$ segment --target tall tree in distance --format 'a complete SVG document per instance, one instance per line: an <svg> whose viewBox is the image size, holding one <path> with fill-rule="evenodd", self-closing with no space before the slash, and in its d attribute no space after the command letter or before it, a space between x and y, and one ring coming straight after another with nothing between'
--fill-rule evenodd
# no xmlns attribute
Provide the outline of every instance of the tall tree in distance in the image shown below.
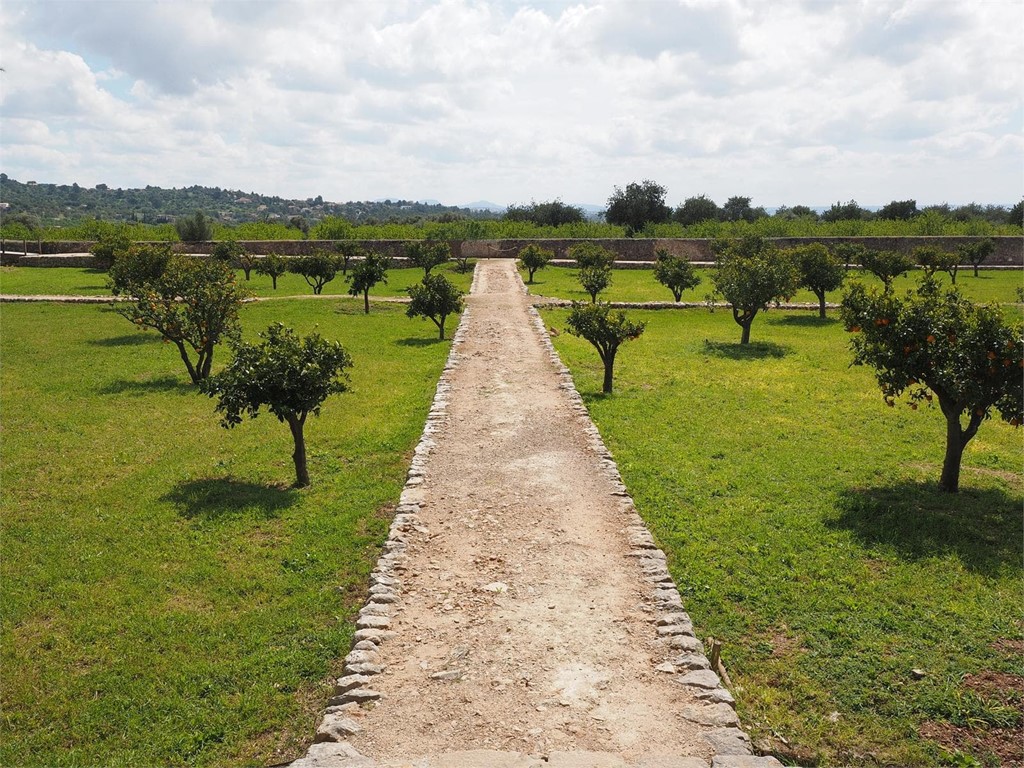
<svg viewBox="0 0 1024 768"><path fill-rule="evenodd" d="M625 227L627 236L631 237L643 230L647 223L662 223L669 220L671 211L665 204L666 188L650 180L645 180L640 183L632 182L623 190L616 186L613 193L609 198L605 218L608 223Z"/></svg>

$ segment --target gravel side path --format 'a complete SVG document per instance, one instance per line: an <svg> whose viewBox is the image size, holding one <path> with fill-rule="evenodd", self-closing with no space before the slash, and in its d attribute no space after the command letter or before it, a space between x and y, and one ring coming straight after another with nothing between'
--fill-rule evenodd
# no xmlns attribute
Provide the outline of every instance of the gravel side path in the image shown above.
<svg viewBox="0 0 1024 768"><path fill-rule="evenodd" d="M772 758L753 758L731 705L732 699L709 666L659 552L640 520L557 355L511 260L480 261L454 356L431 412L444 418L428 424L384 556L374 576L370 601L361 613L357 642L315 744L294 766L489 765L644 766L779 766Z"/></svg>

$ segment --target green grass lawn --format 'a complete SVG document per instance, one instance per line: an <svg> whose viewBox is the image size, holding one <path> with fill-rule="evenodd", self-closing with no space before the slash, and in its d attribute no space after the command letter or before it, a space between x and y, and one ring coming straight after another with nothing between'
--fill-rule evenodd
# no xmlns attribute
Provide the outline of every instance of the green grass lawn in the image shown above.
<svg viewBox="0 0 1024 768"><path fill-rule="evenodd" d="M354 358L351 391L329 399L306 429L313 488L295 492L289 429L266 413L229 431L220 428L213 401L196 393L173 346L135 328L107 307L36 304L2 306L3 441L0 445L1 519L0 709L3 713L1 765L263 765L297 757L309 741L329 693L326 682L350 647L353 614L365 598L368 572L375 562L449 346L434 340L434 326L405 318L401 307L378 306L366 317L358 306L333 302L284 301L245 306L242 317L248 335L276 321L342 341ZM218 350L215 369L228 360L228 350Z"/></svg>
<svg viewBox="0 0 1024 768"><path fill-rule="evenodd" d="M613 396L600 395L602 368L594 348L564 331L565 310L544 311L545 323L563 331L554 341L617 462L640 511L664 550L700 636L721 638L742 721L757 742L766 743L802 765L955 765L997 764L987 748L949 742L945 748L918 734L939 722L1006 744L1020 744L1024 679L1003 677L1002 692L988 691L968 674L1022 675L1022 492L1022 433L1000 421L986 422L965 453L961 493L952 497L936 491L943 456L944 420L937 409L886 408L870 370L851 366L846 336L837 319L771 311L755 320L751 346L739 347L739 328L724 311L629 312L649 324L643 336L619 350Z"/></svg>
<svg viewBox="0 0 1024 768"><path fill-rule="evenodd" d="M106 272L83 268L55 267L1 267L0 272L0 293L16 295L109 295ZM245 281L243 270L237 270L238 282L258 297L287 297L299 295L312 295L312 289L300 275L286 274L279 278L277 291L273 289L271 279L252 272L250 281ZM407 296L406 289L422 279L423 271L418 268L389 269L387 285L378 285L371 292L370 296ZM459 273L451 262L438 270L447 277L461 290L469 292L473 272ZM347 295L349 287L341 273L324 287L324 295Z"/></svg>
<svg viewBox="0 0 1024 768"><path fill-rule="evenodd" d="M958 273L957 285L967 297L979 302L993 302L1006 303L1017 302L1016 288L1024 286L1024 270L982 270L976 279L970 269ZM600 300L629 302L674 301L672 293L656 281L651 270L613 270L611 288L600 296ZM591 298L581 289L574 268L549 267L536 272L534 284L528 286L532 294L588 302ZM702 282L694 288L683 292L683 302L704 302L707 293L714 291L710 269L697 269ZM895 289L901 292L915 285L922 273L915 271L895 281ZM850 277L880 287L882 283L871 274L854 271ZM817 298L810 291L802 290L792 300L796 302L817 302ZM838 302L843 294L839 291L827 296L829 301ZM940 283L949 284L948 275L940 274ZM525 282L528 276L526 270L520 270Z"/></svg>

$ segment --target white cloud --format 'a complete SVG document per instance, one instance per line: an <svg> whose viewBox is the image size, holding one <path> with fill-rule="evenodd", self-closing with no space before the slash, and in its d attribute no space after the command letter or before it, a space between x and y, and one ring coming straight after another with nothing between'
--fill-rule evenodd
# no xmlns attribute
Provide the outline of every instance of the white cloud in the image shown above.
<svg viewBox="0 0 1024 768"><path fill-rule="evenodd" d="M1021 71L1014 52L1023 9L1014 1L964 5L937 0L759 3L752 0L599 0L558 3L454 1L388 3L256 2L124 3L99 0L25 2L7 0L0 9L0 43L5 51L0 107L3 170L14 178L122 186L209 184L284 195L345 200L386 196L431 197L454 203L483 198L508 202L550 199L602 203L615 186L650 177L669 187L669 202L705 192L719 201L736 194L753 196L756 204L818 204L854 197L866 205L895 199L1012 202L1022 194Z"/></svg>

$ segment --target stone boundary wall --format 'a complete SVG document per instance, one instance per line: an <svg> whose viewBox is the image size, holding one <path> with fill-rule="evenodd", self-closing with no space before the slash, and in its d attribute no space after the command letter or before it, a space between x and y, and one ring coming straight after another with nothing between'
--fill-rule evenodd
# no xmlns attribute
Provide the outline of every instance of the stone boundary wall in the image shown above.
<svg viewBox="0 0 1024 768"><path fill-rule="evenodd" d="M596 243L616 253L618 268L645 268L654 261L656 252L661 248L695 262L713 262L715 257L710 248L711 239L518 239L449 241L453 254L474 258L514 258L522 248L531 243L554 251L556 260L568 260L568 248L580 242ZM87 254L93 242L40 242L6 241L0 260L1 265L92 267L92 257ZM857 243L869 248L909 253L918 246L934 246L954 252L959 245L977 241L985 238L964 236L938 236L934 237L825 237L769 238L782 248L818 242L831 246L843 243ZM288 241L239 241L249 252L259 255L278 253L285 256L304 255L318 249L333 249L333 241L292 240ZM1000 236L991 238L997 247L982 266L1001 266L1024 267L1024 237ZM405 257L406 240L349 240L369 251L389 256L396 261ZM187 244L187 251L199 254L210 253L214 242ZM60 262L45 258L60 256Z"/></svg>

